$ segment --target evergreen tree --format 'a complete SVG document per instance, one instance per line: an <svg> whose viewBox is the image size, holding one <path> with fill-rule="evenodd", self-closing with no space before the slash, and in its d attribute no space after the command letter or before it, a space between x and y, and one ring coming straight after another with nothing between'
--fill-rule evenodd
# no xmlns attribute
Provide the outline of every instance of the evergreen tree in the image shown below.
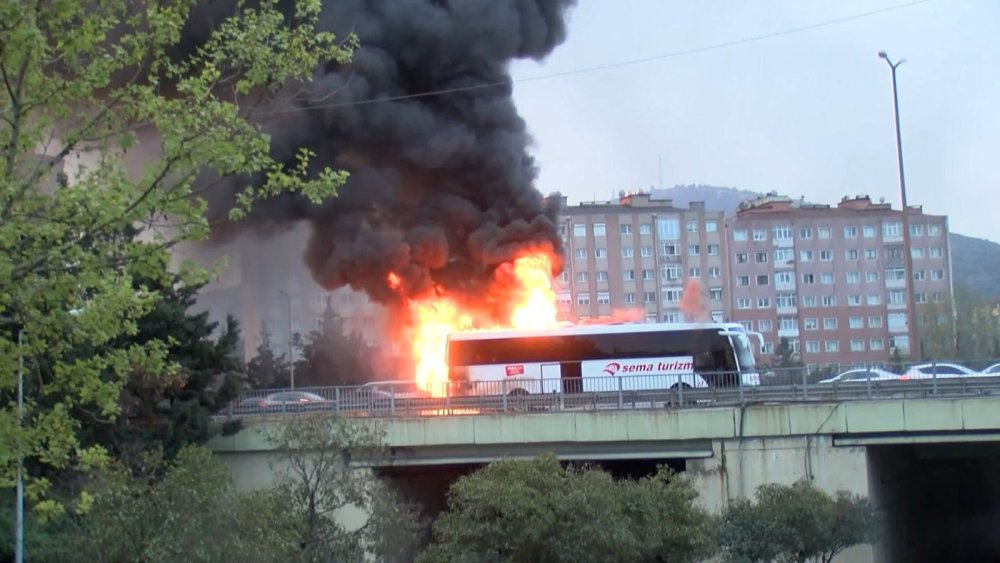
<svg viewBox="0 0 1000 563"><path fill-rule="evenodd" d="M301 345L302 358L295 362L296 387L348 385L359 385L373 380L372 360L373 350L357 332L347 333L342 318L336 314L328 299L319 330L310 332Z"/></svg>
<svg viewBox="0 0 1000 563"><path fill-rule="evenodd" d="M261 344L258 346L256 356L247 363L246 370L248 385L254 389L286 388L290 382L290 366L288 360L283 354L279 355L275 354L271 344L270 334L264 329L261 333Z"/></svg>

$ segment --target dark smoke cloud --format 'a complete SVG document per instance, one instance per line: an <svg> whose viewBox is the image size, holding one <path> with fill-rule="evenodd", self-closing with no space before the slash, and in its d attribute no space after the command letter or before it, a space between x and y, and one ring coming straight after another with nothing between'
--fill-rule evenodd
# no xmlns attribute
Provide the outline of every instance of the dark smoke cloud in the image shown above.
<svg viewBox="0 0 1000 563"><path fill-rule="evenodd" d="M348 284L386 302L396 297L385 281L389 271L399 274L405 295L417 295L436 288L473 294L496 266L526 248L550 248L560 256L555 269L561 270L561 241L555 225L558 198L544 199L534 186L536 165L526 151L530 138L512 100L507 66L512 59L544 57L566 38L566 12L576 0L330 0L325 3L321 26L342 36L353 30L362 45L347 68L331 63L320 69L298 111L277 112L267 124L275 157L290 160L299 147L308 147L318 155L316 165L347 169L353 174L337 198L317 207L289 195L263 203L250 219L230 228L244 229L308 219L314 228L304 258L317 282L328 289ZM218 3L200 6L204 16L188 31L195 36L207 33L211 21L224 16ZM506 84L431 96L367 103L375 99L499 83ZM224 184L211 198L210 207L219 210L231 197Z"/></svg>

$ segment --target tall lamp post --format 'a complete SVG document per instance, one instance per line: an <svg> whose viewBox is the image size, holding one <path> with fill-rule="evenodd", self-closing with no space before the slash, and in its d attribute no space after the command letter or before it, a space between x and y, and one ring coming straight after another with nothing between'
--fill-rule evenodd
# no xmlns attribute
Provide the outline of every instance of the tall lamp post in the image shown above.
<svg viewBox="0 0 1000 563"><path fill-rule="evenodd" d="M907 294L907 318L910 356L915 361L920 361L921 355L919 337L917 327L917 316L915 308L914 285L910 238L909 211L906 192L902 146L901 142L900 121L897 88L896 69L906 61L902 59L895 63L890 59L885 51L881 51L877 54L881 59L885 60L891 70L897 152L898 170L902 210L903 249L904 259L904 271Z"/></svg>
<svg viewBox="0 0 1000 563"><path fill-rule="evenodd" d="M294 355L293 346L292 323L292 316L291 297L285 290L279 289L280 293L285 296L287 305L288 325L288 342L289 358L290 380L290 385L291 389L295 389L295 378Z"/></svg>

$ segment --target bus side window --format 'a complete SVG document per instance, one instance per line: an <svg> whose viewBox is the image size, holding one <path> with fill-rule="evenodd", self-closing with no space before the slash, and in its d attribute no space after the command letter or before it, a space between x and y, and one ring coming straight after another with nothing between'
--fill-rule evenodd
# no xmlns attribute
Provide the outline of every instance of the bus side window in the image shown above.
<svg viewBox="0 0 1000 563"><path fill-rule="evenodd" d="M693 359L694 369L697 372L708 372L715 371L715 362L711 352L700 352L695 354Z"/></svg>

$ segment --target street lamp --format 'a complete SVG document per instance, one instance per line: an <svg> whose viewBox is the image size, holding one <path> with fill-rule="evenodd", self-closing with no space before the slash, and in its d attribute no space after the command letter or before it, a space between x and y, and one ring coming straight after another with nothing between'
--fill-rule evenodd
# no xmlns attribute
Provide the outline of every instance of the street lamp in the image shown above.
<svg viewBox="0 0 1000 563"><path fill-rule="evenodd" d="M280 293L285 296L287 305L288 323L288 342L289 358L290 380L290 388L295 389L295 379L294 356L293 347L292 324L292 316L291 297L285 290L279 289Z"/></svg>
<svg viewBox="0 0 1000 563"><path fill-rule="evenodd" d="M901 141L900 123L897 88L896 69L906 61L902 58L897 62L893 63L885 51L879 51L878 57L885 60L891 70L897 152L898 170L902 209L903 249L904 257L904 273L907 291L908 331L910 355L913 360L919 362L921 357L921 353L916 321L917 317L915 308L914 285L912 261L910 242L909 211L906 193L903 157Z"/></svg>

